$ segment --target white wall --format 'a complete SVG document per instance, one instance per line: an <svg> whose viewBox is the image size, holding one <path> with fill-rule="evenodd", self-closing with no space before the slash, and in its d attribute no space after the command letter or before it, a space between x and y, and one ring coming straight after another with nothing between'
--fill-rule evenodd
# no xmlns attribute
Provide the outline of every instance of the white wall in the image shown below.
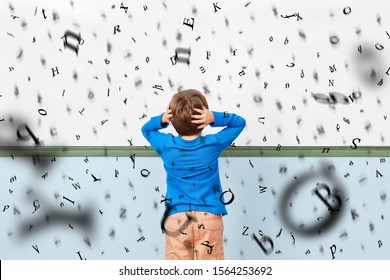
<svg viewBox="0 0 390 280"><path fill-rule="evenodd" d="M389 19L384 12L390 7L387 1L320 1L238 1L219 1L215 9L212 1L165 1L157 2L147 1L40 1L30 2L15 0L1 4L1 80L0 114L1 144L15 144L15 131L20 124L27 123L31 131L46 145L66 145L95 146L112 145L127 146L131 138L134 145L147 145L140 132L141 125L151 116L164 111L171 97L180 87L187 88L208 89L207 97L212 109L219 111L232 111L247 118L247 128L237 141L237 145L290 145L349 146L354 138L361 138L360 146L388 145L389 127L387 118L389 101L389 62ZM355 91L360 98L345 104L327 105L316 102L310 93L339 92L347 97ZM77 54L70 48L65 48L62 38L67 30L80 35L83 41ZM171 58L179 48L191 48L190 65L183 63L172 65ZM372 69L376 74L370 82L364 81L359 72L364 71L369 78ZM335 34L340 42L332 46L329 38ZM182 22L194 17L193 29ZM77 39L67 36L69 44L77 45ZM32 145L32 141L22 141L18 144ZM254 101L254 96L262 98L261 104ZM114 34L114 28L118 24L121 31ZM265 117L265 124L258 122L259 117ZM362 45L363 55L358 52L358 45ZM163 91L152 87L162 85ZM314 73L318 73L318 82L313 77ZM54 77L52 68L59 70ZM121 2L129 10L121 9ZM53 13L60 18L53 21ZM383 77L383 86L377 85ZM207 51L212 55L207 60ZM300 15L287 18L281 16ZM246 75L239 75L243 69ZM333 65L337 71L331 72ZM278 109L278 101L283 109Z"/></svg>

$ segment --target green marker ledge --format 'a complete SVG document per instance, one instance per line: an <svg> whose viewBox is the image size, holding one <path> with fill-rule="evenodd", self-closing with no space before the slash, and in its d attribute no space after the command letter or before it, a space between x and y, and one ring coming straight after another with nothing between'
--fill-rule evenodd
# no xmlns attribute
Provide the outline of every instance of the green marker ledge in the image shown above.
<svg viewBox="0 0 390 280"><path fill-rule="evenodd" d="M222 157L390 157L390 146L358 146L355 150L349 146L330 146L326 147L320 146L231 146L222 153ZM49 157L83 157L87 156L92 157L100 157L104 156L111 157L129 157L134 154L140 157L155 157L159 155L149 146L0 146L0 157L28 157L32 156Z"/></svg>

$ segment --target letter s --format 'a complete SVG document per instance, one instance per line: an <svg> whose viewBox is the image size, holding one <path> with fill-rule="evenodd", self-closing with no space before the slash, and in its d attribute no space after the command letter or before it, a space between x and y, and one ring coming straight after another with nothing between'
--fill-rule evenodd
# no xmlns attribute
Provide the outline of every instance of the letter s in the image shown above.
<svg viewBox="0 0 390 280"><path fill-rule="evenodd" d="M357 149L358 146L357 145L355 142L356 139L360 144L361 140L360 138L354 138L352 141L353 146L351 145L349 146L353 149Z"/></svg>

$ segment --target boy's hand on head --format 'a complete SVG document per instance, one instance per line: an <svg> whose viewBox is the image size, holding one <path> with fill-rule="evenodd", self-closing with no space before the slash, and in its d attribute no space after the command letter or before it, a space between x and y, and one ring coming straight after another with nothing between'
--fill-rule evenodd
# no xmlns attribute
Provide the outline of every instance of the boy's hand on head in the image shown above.
<svg viewBox="0 0 390 280"><path fill-rule="evenodd" d="M214 122L214 116L212 112L210 110L203 106L203 108L202 109L194 108L194 111L200 113L197 115L192 115L192 120L191 122L195 124L199 124L198 129L201 129Z"/></svg>
<svg viewBox="0 0 390 280"><path fill-rule="evenodd" d="M172 116L172 112L171 109L167 108L166 112L163 115L161 121L162 124L166 123L170 123L171 121Z"/></svg>

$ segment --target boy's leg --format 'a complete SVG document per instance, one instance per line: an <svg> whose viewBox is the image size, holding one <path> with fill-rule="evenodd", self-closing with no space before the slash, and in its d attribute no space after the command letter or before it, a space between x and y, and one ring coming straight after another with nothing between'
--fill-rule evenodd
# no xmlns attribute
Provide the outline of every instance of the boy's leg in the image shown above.
<svg viewBox="0 0 390 280"><path fill-rule="evenodd" d="M193 236L191 228L191 218L190 220L187 212L180 212L169 216L166 218L165 227L166 251L165 255L165 259L170 260L194 260Z"/></svg>
<svg viewBox="0 0 390 280"><path fill-rule="evenodd" d="M195 248L196 258L200 260L224 260L223 232L224 228L222 216L210 213L197 211L193 211L190 213L194 212L197 222L193 222L194 224L194 244Z"/></svg>

